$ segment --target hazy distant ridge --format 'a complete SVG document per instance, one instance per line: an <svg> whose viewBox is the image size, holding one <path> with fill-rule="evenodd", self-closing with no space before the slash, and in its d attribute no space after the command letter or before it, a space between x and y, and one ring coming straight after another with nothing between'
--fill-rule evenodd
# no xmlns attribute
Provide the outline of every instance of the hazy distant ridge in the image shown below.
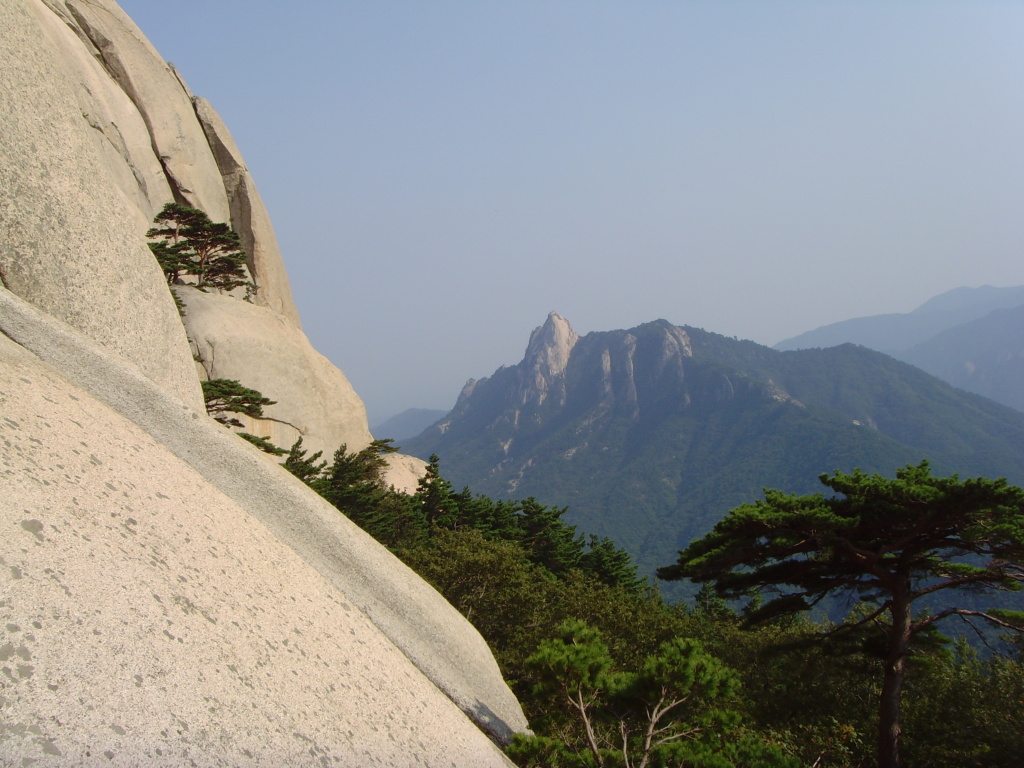
<svg viewBox="0 0 1024 768"><path fill-rule="evenodd" d="M410 408L375 425L371 426L371 432L378 439L384 439L389 438L400 441L416 436L447 414L445 410Z"/></svg>
<svg viewBox="0 0 1024 768"><path fill-rule="evenodd" d="M919 367L955 386L977 393L1019 410L1024 410L1024 286L1001 288L983 286L979 288L961 287L932 298L910 313L860 317L824 326L778 343L775 349L786 350L830 347L845 343L859 344L888 354Z"/></svg>

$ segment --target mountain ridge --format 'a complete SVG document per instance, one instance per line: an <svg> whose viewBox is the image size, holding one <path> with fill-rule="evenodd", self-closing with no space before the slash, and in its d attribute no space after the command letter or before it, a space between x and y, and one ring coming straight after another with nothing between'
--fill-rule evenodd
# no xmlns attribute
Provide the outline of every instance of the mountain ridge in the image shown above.
<svg viewBox="0 0 1024 768"><path fill-rule="evenodd" d="M953 289L930 299L908 313L890 313L852 318L825 325L778 342L772 347L781 351L830 346L849 341L891 354L900 352L925 341L936 334L958 325L980 318L998 309L1010 308L1024 304L1024 286L998 287L985 285L976 288L962 287Z"/></svg>
<svg viewBox="0 0 1024 768"><path fill-rule="evenodd" d="M670 559L675 549L704 532L731 507L757 496L764 486L800 493L816 493L818 474L837 469L887 472L928 457L938 472L1006 475L1019 484L1024 476L1024 415L991 401L956 390L927 373L868 348L851 344L832 348L785 352L658 319L627 330L591 332L575 340L563 371L538 388L535 378L540 370L531 355L465 387L451 414L402 447L414 455L439 454L445 476L455 483L497 497L536 496L545 503L570 507L566 519L590 533L609 536L633 553L647 572ZM525 397L527 385L532 393L564 390L564 397Z"/></svg>

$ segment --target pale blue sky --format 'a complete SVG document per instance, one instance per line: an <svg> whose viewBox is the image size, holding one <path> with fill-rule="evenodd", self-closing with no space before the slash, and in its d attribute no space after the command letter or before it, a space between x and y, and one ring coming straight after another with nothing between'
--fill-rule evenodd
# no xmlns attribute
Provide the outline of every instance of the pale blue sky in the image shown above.
<svg viewBox="0 0 1024 768"><path fill-rule="evenodd" d="M346 372L376 422L409 407L451 407L464 381L520 360L531 330L555 309L581 332L629 327L658 318L769 344L821 325L859 315L909 311L932 296L961 285L1024 285L1024 2L962 1L655 2L580 0L371 1L123 0L122 6L198 94L210 100L229 124L271 212L306 332L316 347Z"/></svg>

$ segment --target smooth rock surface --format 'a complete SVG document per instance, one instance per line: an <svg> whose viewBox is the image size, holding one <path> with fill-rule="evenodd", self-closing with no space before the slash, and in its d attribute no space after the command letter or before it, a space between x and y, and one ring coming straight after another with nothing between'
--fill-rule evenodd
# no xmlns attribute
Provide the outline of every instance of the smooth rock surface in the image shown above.
<svg viewBox="0 0 1024 768"><path fill-rule="evenodd" d="M528 727L520 707L501 677L490 650L476 631L445 599L379 544L267 456L209 418L196 413L169 397L132 367L6 291L0 290L0 331L62 373L63 377L137 425L286 543L368 617L435 684L484 730L502 742ZM161 481L173 485L173 474ZM17 498L1 493L0 498Z"/></svg>
<svg viewBox="0 0 1024 768"><path fill-rule="evenodd" d="M111 0L66 0L66 5L84 36L96 47L106 69L135 105L147 125L154 149L163 167L168 181L174 192L191 205L206 212L214 223L230 221L230 211L224 186L215 160L194 112L190 94L182 85L180 79L126 14Z"/></svg>
<svg viewBox="0 0 1024 768"><path fill-rule="evenodd" d="M197 97L194 101L196 113L206 135L222 176L229 202L232 226L239 235L242 246L248 255L249 271L259 288L254 299L256 305L270 308L296 326L300 327L299 315L293 301L290 286L274 231L270 219L240 152L226 125L209 102Z"/></svg>
<svg viewBox="0 0 1024 768"><path fill-rule="evenodd" d="M150 227L153 218L166 202L174 199L159 159L154 153L152 141L147 126L136 106L103 66L96 49L80 29L67 7L53 0L46 8L35 4L34 9L52 50L61 52L56 59L73 85L83 119L91 129L87 133L94 139L101 163L127 201L139 232L143 233Z"/></svg>
<svg viewBox="0 0 1024 768"><path fill-rule="evenodd" d="M384 472L384 478L385 484L405 493L412 494L417 490L419 480L424 476L428 464L421 459L411 456L400 454L391 454L386 457L388 464Z"/></svg>
<svg viewBox="0 0 1024 768"><path fill-rule="evenodd" d="M278 404L263 409L268 419L251 422L246 426L286 449L301 435L304 447L311 453L321 449L328 459L342 443L351 451L361 450L372 441L364 405L343 373L312 347L303 333L285 317L269 308L257 306L236 298L180 286L175 289L187 306L184 321L204 378L238 380L242 385L255 389Z"/></svg>
<svg viewBox="0 0 1024 768"><path fill-rule="evenodd" d="M0 336L0 652L0 764L37 766L102 765L303 766L509 766L507 759L401 653L333 582L192 467L171 454L149 434L69 382L22 347Z"/></svg>
<svg viewBox="0 0 1024 768"><path fill-rule="evenodd" d="M53 14L36 0L6 0L0 4L0 206L0 280L14 292L135 364L152 380L192 406L201 408L202 398L183 329L161 273L138 230L138 216L106 164L110 158L99 155L95 129L82 117L81 80L70 80L52 34L45 33L38 14Z"/></svg>

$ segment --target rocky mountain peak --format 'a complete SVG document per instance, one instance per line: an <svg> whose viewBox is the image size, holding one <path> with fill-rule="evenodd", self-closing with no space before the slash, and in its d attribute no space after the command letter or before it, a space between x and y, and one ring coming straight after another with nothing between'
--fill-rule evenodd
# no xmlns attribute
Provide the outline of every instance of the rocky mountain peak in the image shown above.
<svg viewBox="0 0 1024 768"><path fill-rule="evenodd" d="M579 339L579 335L566 320L553 310L548 316L544 324L532 332L523 363L530 368L543 369L550 375L555 376L562 374L568 362L571 351Z"/></svg>
<svg viewBox="0 0 1024 768"><path fill-rule="evenodd" d="M564 404L565 390L563 378L572 351L579 339L579 335L563 317L552 311L548 316L544 324L533 331L523 360L520 366L522 373L522 404L541 405L552 392L557 392L559 400Z"/></svg>

